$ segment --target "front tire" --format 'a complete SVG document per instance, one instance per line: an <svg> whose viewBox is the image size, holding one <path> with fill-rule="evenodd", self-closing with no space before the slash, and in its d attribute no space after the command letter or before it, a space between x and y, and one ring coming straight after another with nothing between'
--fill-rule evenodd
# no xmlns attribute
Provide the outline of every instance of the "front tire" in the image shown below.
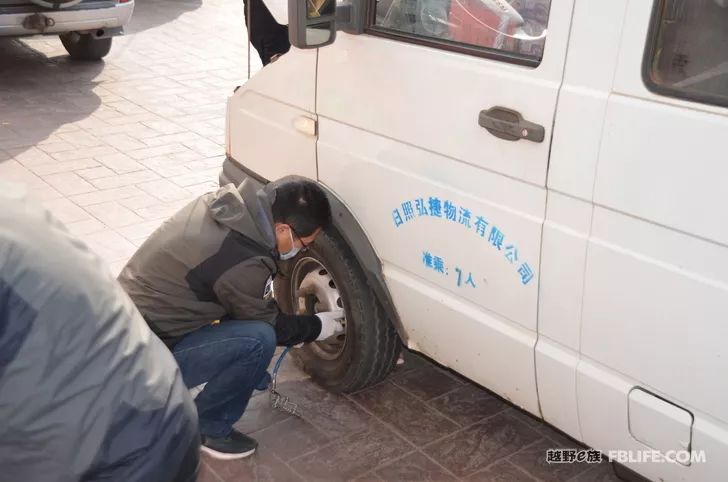
<svg viewBox="0 0 728 482"><path fill-rule="evenodd" d="M402 345L396 331L367 282L363 272L345 243L336 234L322 233L308 251L288 262L284 268L285 274L277 276L274 282L274 294L281 308L287 313L309 314L341 308L345 310L345 333L336 339L325 342L314 342L292 351L295 360L314 381L331 391L348 393L362 389L383 380L394 367Z"/></svg>
<svg viewBox="0 0 728 482"><path fill-rule="evenodd" d="M101 59L107 55L111 49L112 41L112 37L101 38L97 38L90 34L80 34L76 32L72 32L60 35L60 39L63 45L71 57L76 60L91 61L96 61Z"/></svg>

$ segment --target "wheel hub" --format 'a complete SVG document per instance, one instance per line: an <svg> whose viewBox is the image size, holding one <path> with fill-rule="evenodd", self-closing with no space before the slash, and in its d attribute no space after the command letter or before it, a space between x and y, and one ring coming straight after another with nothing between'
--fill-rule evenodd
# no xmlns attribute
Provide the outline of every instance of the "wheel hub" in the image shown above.
<svg viewBox="0 0 728 482"><path fill-rule="evenodd" d="M294 269L292 280L294 291L294 304L298 314L313 314L325 311L332 311L344 308L342 297L333 278L328 271L319 261L312 258L304 258L299 261ZM329 360L333 360L339 357L345 348L347 327L346 320L343 319L344 333L325 341L312 343L311 347L318 357Z"/></svg>

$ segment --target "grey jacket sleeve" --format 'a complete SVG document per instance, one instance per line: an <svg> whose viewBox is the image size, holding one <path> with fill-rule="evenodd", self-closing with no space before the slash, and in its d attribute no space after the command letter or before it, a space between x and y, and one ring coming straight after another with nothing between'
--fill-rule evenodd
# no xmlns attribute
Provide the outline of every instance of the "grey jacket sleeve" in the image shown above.
<svg viewBox="0 0 728 482"><path fill-rule="evenodd" d="M216 282L213 288L219 302L225 309L229 317L239 320L257 320L269 322L275 327L278 344L289 346L304 342L314 341L320 333L321 327L320 321L317 316L303 315L293 315L282 313L274 300L264 300L264 292L267 281L274 272L275 267L269 266L264 258L249 258L226 271Z"/></svg>
<svg viewBox="0 0 728 482"><path fill-rule="evenodd" d="M169 482L188 449L198 452L199 439L195 406L171 354L152 333L131 301L98 258L42 208L19 197L8 197L12 193L0 183L0 351L0 479L11 481L73 482L81 480L122 480L128 482Z"/></svg>

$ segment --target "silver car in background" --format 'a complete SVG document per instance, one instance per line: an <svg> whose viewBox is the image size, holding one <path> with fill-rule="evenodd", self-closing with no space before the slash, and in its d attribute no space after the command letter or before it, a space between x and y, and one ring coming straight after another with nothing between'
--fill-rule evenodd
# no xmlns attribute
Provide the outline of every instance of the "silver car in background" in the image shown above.
<svg viewBox="0 0 728 482"><path fill-rule="evenodd" d="M110 51L113 36L123 34L123 28L131 18L134 7L134 0L0 0L0 36L59 35L64 46L72 58L80 60L100 60Z"/></svg>

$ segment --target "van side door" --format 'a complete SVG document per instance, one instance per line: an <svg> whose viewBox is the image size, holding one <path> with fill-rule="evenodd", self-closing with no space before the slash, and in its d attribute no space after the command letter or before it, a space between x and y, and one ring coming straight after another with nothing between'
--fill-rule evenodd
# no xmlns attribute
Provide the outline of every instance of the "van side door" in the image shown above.
<svg viewBox="0 0 728 482"><path fill-rule="evenodd" d="M541 239L546 203L545 185L552 129L570 27L572 0L370 0L371 17L364 35L338 33L336 43L319 51L316 110L319 119L318 176L348 205L368 235L383 264L383 270L412 349L419 350L532 412L539 413L534 366Z"/></svg>

